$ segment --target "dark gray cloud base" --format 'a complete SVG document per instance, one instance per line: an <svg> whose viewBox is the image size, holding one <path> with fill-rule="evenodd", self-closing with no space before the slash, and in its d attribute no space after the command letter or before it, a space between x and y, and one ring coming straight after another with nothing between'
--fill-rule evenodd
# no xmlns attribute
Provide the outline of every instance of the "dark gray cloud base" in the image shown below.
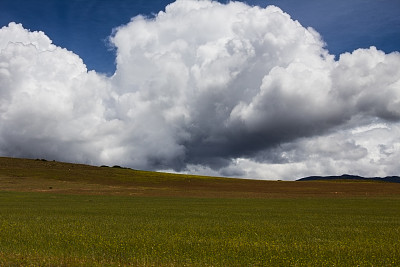
<svg viewBox="0 0 400 267"><path fill-rule="evenodd" d="M117 69L113 77L105 77L93 71L88 72L82 60L75 54L52 44L50 39L42 32L30 32L14 22L0 30L0 154L10 156L41 157L53 159L96 164L116 164L145 169L186 171L207 174L217 174L272 179L292 179L305 175L352 173L364 175L392 175L399 171L397 164L400 154L399 124L400 114L400 53L385 54L374 47L343 54L337 60L327 51L320 35L311 28L305 28L277 7L271 6L266 8L252 7L240 2L221 3L206 1L181 1L168 6L153 18L136 17L128 24L115 29L115 33L110 40L117 50Z"/></svg>

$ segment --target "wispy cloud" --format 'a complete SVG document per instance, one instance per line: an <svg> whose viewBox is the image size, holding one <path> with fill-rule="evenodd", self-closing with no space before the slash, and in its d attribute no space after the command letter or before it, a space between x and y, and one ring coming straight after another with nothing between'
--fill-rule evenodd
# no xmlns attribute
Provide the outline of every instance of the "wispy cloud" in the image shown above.
<svg viewBox="0 0 400 267"><path fill-rule="evenodd" d="M14 22L0 30L0 155L37 157L97 164L118 164L135 168L184 171L272 179L292 179L306 175L351 173L365 175L389 175L398 173L400 134L400 53L385 54L374 47L343 54L336 60L325 48L325 44L320 35L311 28L305 28L277 7L271 6L266 8L252 7L240 2L221 3L195 0L174 2L153 18L135 17L129 24L118 27L110 40L116 49L117 70L111 78L87 70L81 59L73 53L52 44L50 39L42 32L30 32Z"/></svg>

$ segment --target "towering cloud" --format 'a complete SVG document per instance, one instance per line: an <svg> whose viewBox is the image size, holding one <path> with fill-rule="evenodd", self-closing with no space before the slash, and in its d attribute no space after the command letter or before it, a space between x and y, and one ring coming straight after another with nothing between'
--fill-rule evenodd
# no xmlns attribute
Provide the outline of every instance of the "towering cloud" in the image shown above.
<svg viewBox="0 0 400 267"><path fill-rule="evenodd" d="M88 72L82 60L75 54L52 44L50 39L42 32L30 32L18 24L12 23L0 30L0 154L10 156L40 157L97 164L119 164L135 168L184 171L270 179L293 179L304 175L353 173L363 175L394 175L400 171L397 163L400 158L400 53L385 54L373 47L344 54L337 61L326 49L321 36L311 28L305 28L277 7L252 7L240 2L224 4L209 1L177 0L153 18L134 17L131 22L116 29L110 40L116 49L117 70L112 77L106 77L92 71Z"/></svg>

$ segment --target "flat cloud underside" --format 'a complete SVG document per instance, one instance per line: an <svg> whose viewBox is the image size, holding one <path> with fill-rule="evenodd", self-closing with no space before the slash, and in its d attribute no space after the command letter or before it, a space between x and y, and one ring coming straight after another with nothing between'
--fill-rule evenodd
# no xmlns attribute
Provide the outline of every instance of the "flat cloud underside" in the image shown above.
<svg viewBox="0 0 400 267"><path fill-rule="evenodd" d="M128 24L116 28L109 41L115 46L117 70L111 78L92 71L88 72L82 60L75 54L52 44L50 39L42 32L30 32L19 24L11 23L0 31L0 155L36 157L96 164L115 164L144 169L186 171L199 173L273 179L292 179L308 175L351 173L370 176L398 174L400 101L400 53L385 54L374 47L343 54L337 60L327 51L320 35L311 28L306 28L274 5L266 8L252 7L240 2L182 1L177 0L153 18L135 17Z"/></svg>

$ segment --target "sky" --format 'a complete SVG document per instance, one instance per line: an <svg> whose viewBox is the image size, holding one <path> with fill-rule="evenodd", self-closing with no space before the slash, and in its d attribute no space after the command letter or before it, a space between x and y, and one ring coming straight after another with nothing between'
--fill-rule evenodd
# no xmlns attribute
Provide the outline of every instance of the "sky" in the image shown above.
<svg viewBox="0 0 400 267"><path fill-rule="evenodd" d="M400 36L400 2L396 0L369 0L339 1L292 0L212 1L206 0L148 1L74 0L44 1L1 0L0 5L0 156L39 158L100 165L118 165L139 169L251 178L292 180L311 175L338 175L346 173L370 177L400 175Z"/></svg>

